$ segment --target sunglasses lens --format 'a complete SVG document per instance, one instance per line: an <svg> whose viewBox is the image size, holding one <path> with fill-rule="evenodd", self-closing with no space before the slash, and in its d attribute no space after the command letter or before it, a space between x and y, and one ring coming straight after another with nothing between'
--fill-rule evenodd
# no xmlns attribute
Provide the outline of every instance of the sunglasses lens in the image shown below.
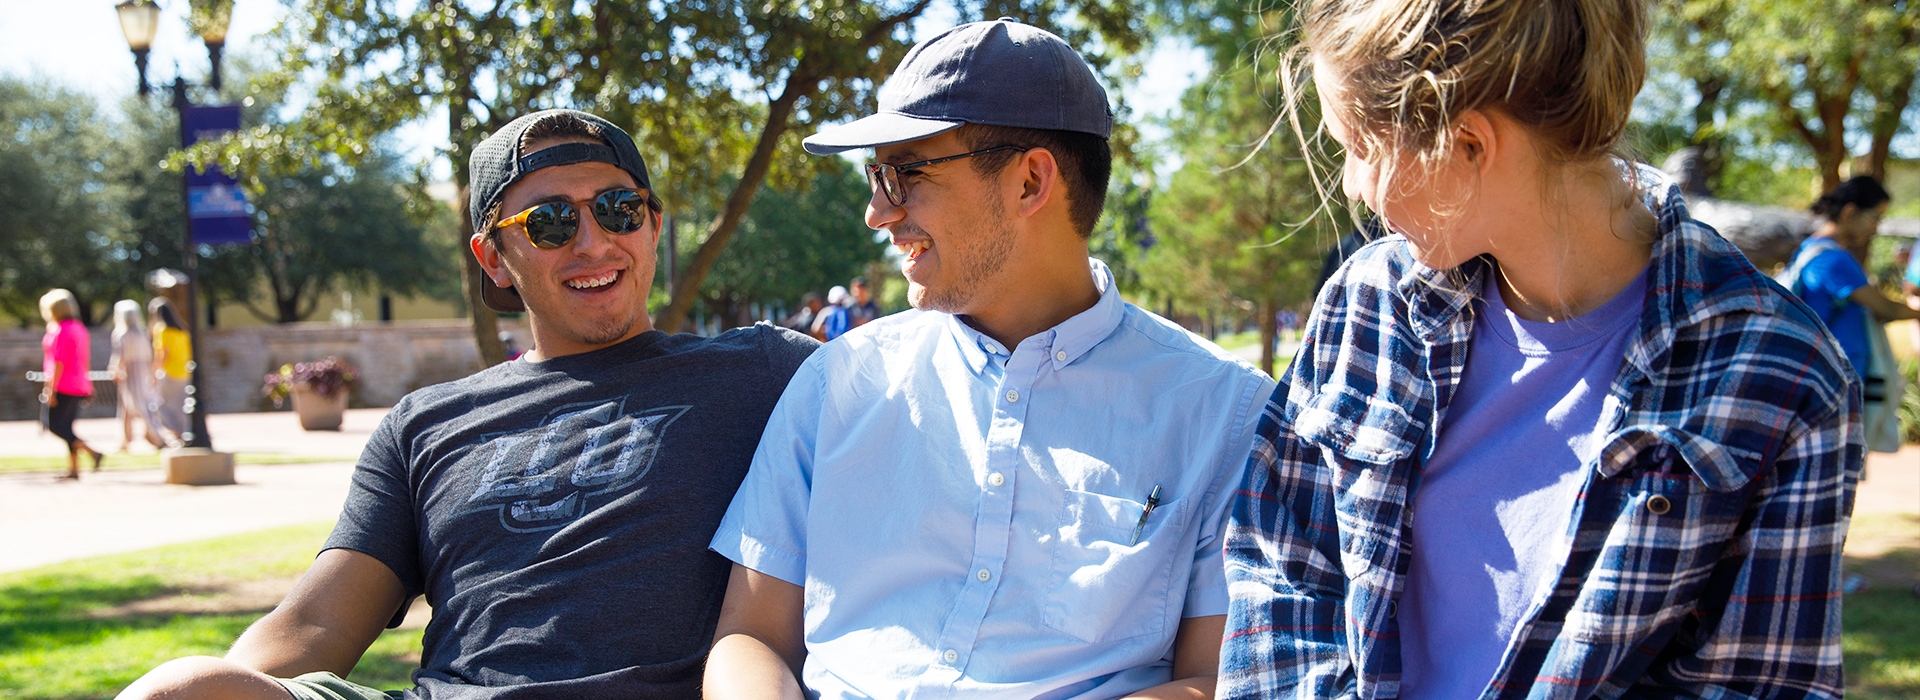
<svg viewBox="0 0 1920 700"><path fill-rule="evenodd" d="M610 232L623 234L638 230L644 223L645 196L633 190L617 190L604 193L593 201L593 215L602 228Z"/></svg>
<svg viewBox="0 0 1920 700"><path fill-rule="evenodd" d="M537 247L545 249L559 248L570 242L574 236L577 228L577 213L571 205L563 202L555 202L538 206L528 214L525 225L529 241Z"/></svg>

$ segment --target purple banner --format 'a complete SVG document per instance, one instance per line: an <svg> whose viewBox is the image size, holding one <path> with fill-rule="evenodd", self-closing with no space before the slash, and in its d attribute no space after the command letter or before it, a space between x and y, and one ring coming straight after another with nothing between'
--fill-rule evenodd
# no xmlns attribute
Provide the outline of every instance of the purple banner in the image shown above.
<svg viewBox="0 0 1920 700"><path fill-rule="evenodd" d="M193 239L196 244L213 245L250 243L252 230L246 199L236 180L214 166L202 172L189 167L186 174L188 204ZM241 109L239 105L189 106L183 116L185 145L190 146L199 141L217 138L240 127Z"/></svg>

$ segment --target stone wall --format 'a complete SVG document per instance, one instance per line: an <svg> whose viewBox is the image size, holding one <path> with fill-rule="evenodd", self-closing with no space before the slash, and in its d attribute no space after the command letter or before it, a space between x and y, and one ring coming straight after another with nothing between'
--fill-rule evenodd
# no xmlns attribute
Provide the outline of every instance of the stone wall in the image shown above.
<svg viewBox="0 0 1920 700"><path fill-rule="evenodd" d="M421 387L464 377L480 368L478 353L472 339L470 322L460 319L348 326L305 324L211 329L200 354L209 413L225 413L276 410L261 392L263 375L283 364L321 359L332 354L359 368L362 380L350 398L350 407L388 407L407 393ZM0 420L25 420L39 417L38 384L24 380L24 373L42 368L41 329L0 331L0 410ZM114 388L110 382L95 383L96 400L82 412L82 417L109 417L115 415ZM109 357L110 326L91 328L93 370L106 370ZM512 331L524 347L529 336L521 325L502 321L502 329Z"/></svg>

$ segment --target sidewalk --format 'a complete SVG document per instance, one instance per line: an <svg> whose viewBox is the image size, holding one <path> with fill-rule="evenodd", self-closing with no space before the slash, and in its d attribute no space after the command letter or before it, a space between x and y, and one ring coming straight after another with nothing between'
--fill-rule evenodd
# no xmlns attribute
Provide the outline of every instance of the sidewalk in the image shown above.
<svg viewBox="0 0 1920 700"><path fill-rule="evenodd" d="M339 461L309 464L239 465L236 470L237 485L197 487L162 484L159 470L84 472L79 482L53 480L54 473L0 474L0 572L21 570L70 559L117 553L292 524L334 519L345 496L354 461L386 409L349 410L342 432L305 432L292 413L221 414L208 418L215 446L224 451L338 457ZM1898 454L1871 454L1858 494L1855 514L1920 514L1920 446L1908 445ZM64 455L64 444L30 422L0 422L0 456ZM77 421L76 433L108 450L118 445L120 425L110 418Z"/></svg>
<svg viewBox="0 0 1920 700"><path fill-rule="evenodd" d="M80 482L55 480L54 473L0 474L0 572L22 570L70 559L139 550L162 545L335 518L346 494L354 460L387 409L356 409L348 412L341 432L306 432L291 412L210 415L208 429L216 448L226 452L283 454L331 458L338 460L311 464L237 465L235 485L199 487L163 484L159 469L84 471ZM28 421L0 422L0 457L65 456L65 444ZM121 429L117 419L87 419L76 422L76 433L100 449L111 450L119 446ZM136 450L144 455L154 451L142 443Z"/></svg>

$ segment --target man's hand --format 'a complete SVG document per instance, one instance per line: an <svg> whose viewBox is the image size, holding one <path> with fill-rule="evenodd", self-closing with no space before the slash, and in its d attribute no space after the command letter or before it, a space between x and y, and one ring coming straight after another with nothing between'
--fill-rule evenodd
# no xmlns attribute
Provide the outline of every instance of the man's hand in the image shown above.
<svg viewBox="0 0 1920 700"><path fill-rule="evenodd" d="M803 697L798 679L805 656L803 623L804 589L800 586L734 564L704 676L704 697L709 699L766 698L797 699Z"/></svg>

